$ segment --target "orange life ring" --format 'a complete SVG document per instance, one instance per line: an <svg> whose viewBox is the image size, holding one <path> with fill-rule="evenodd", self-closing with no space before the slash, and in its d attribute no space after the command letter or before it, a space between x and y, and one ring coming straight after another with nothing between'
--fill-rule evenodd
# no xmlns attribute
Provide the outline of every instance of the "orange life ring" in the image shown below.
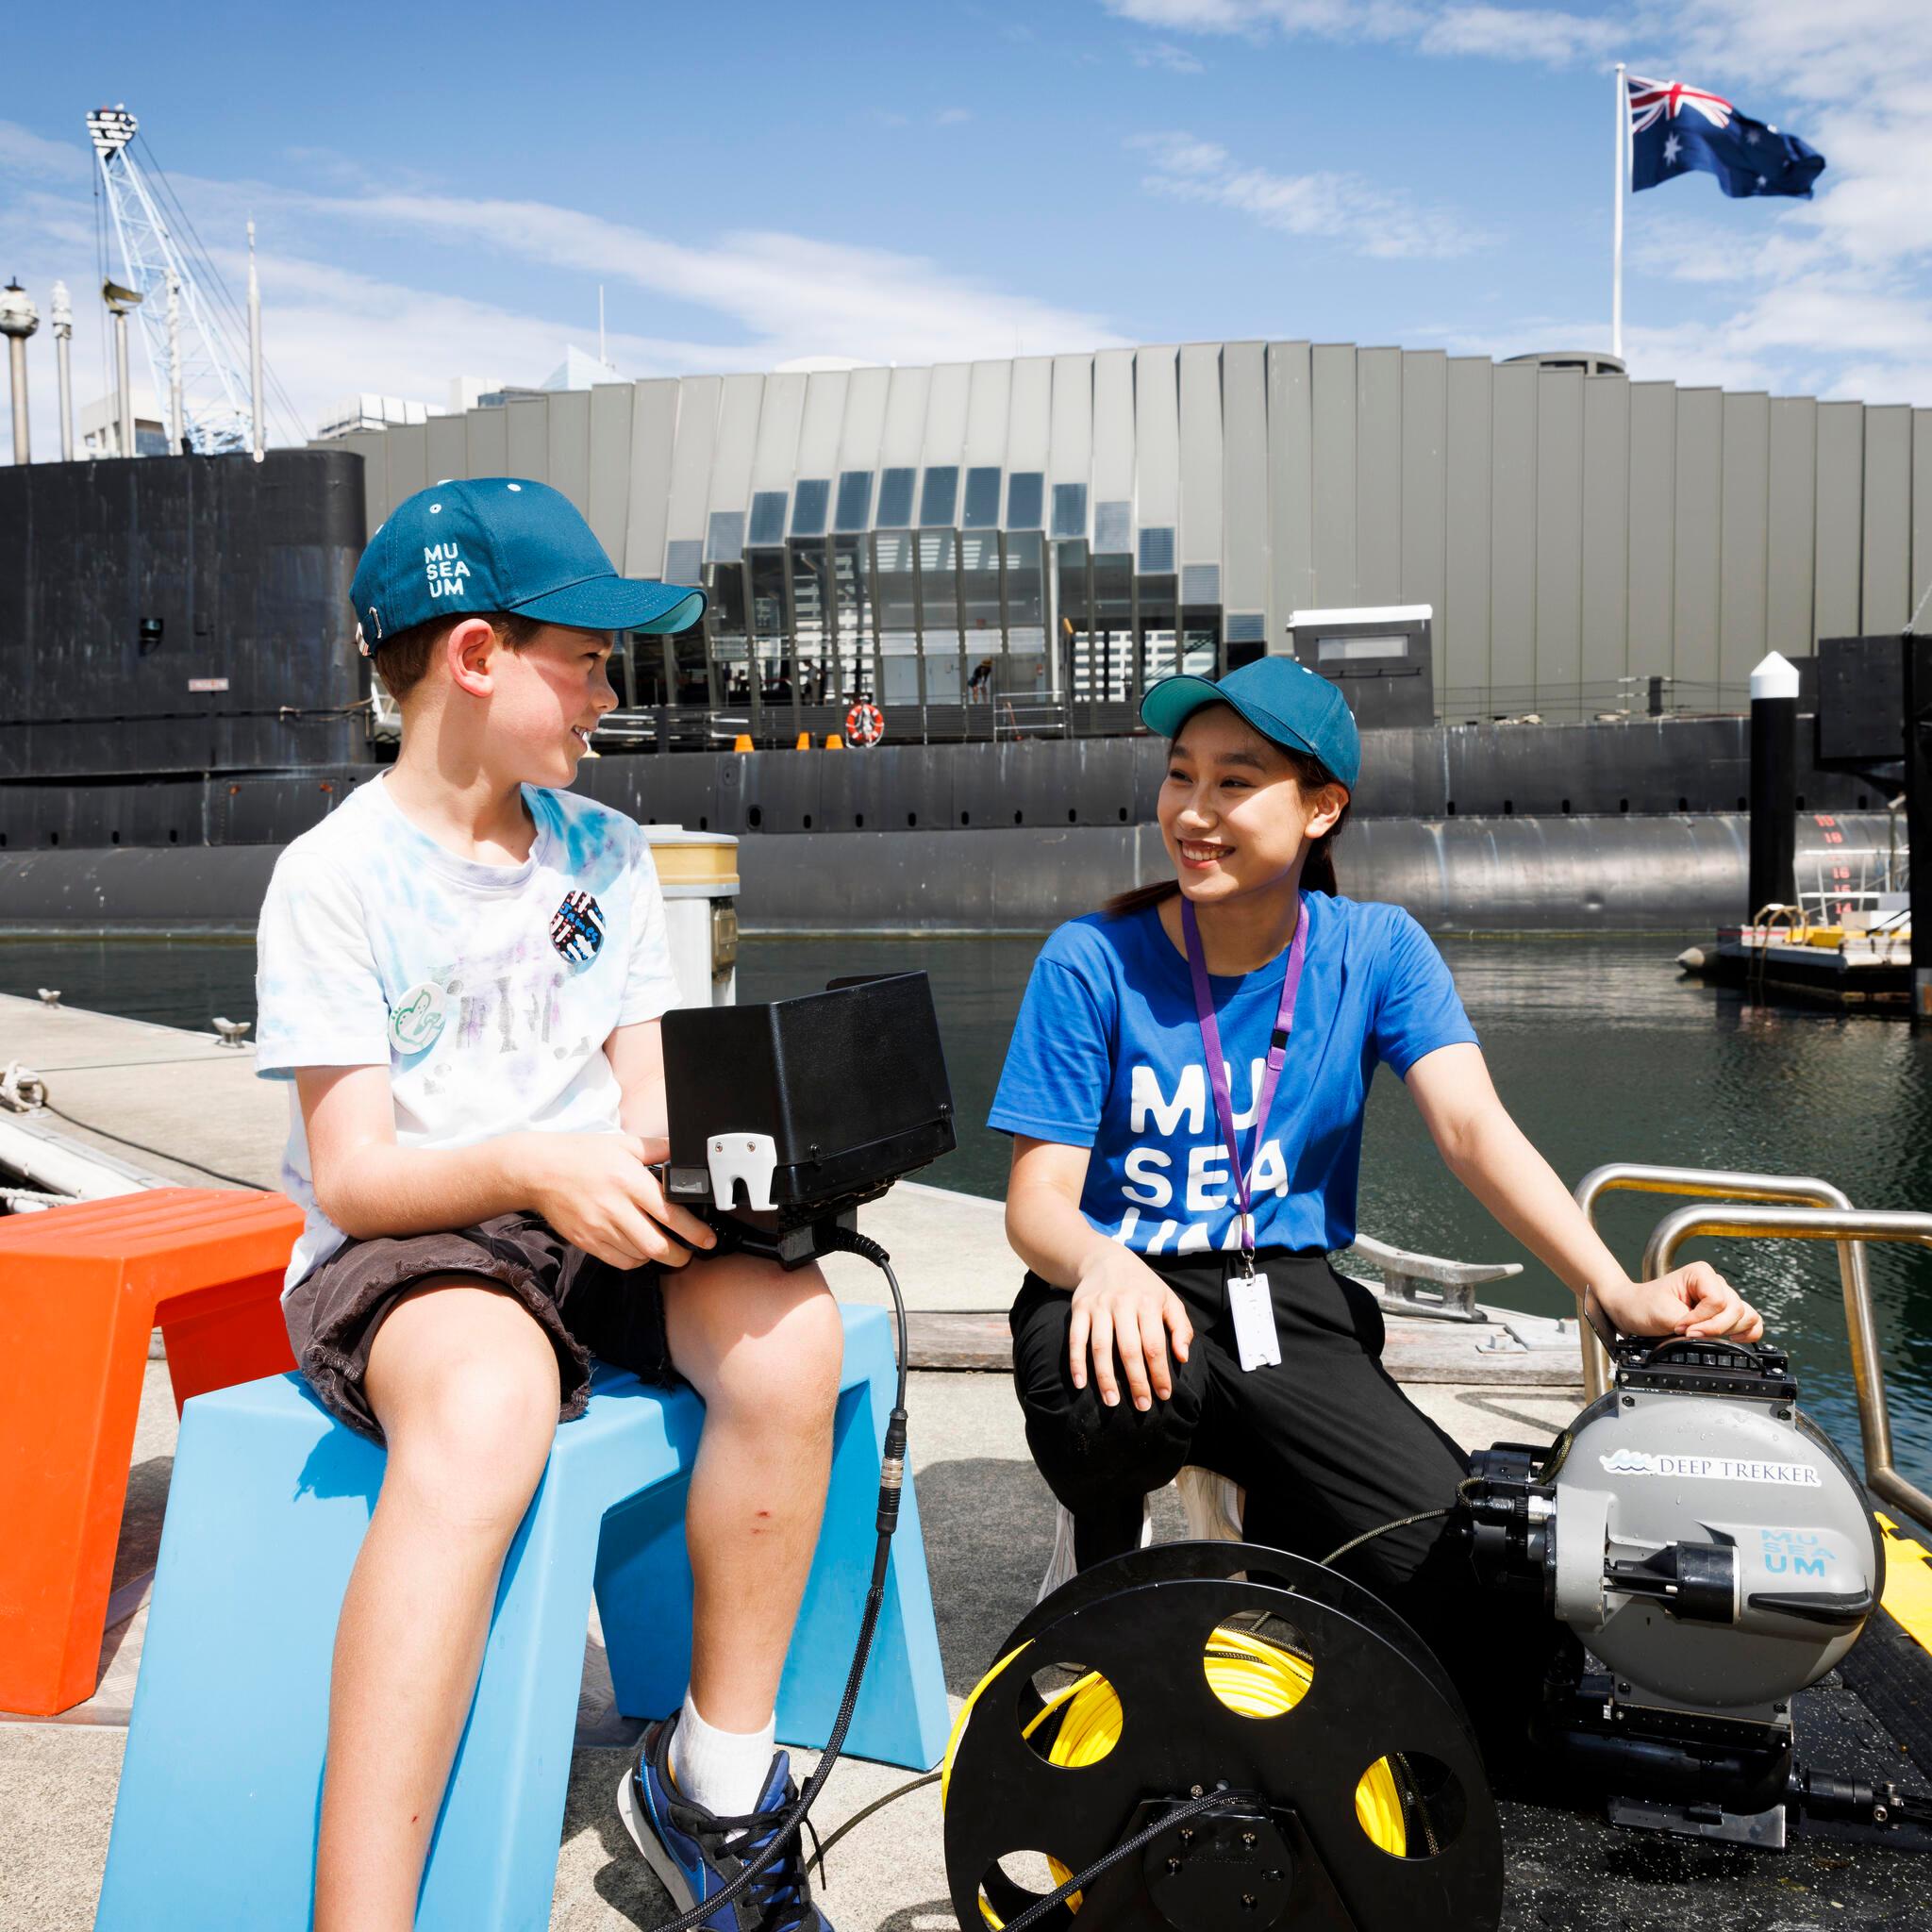
<svg viewBox="0 0 1932 1932"><path fill-rule="evenodd" d="M861 700L851 707L845 717L845 730L848 741L864 746L875 745L883 739L885 726L882 713L876 705Z"/></svg>

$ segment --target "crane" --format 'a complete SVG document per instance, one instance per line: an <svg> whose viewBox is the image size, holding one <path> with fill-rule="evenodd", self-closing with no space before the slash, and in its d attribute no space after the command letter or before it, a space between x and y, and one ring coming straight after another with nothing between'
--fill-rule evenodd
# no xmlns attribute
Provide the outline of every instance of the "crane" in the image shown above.
<svg viewBox="0 0 1932 1932"><path fill-rule="evenodd" d="M237 342L235 325L221 312L217 298L233 307L202 253L207 276L195 274L190 251L200 252L188 221L163 178L152 181L130 149L140 124L123 104L88 113L87 125L98 161L102 189L121 255L123 279L135 299L156 395L168 408L170 449L216 454L258 448L244 348ZM170 204L187 234L177 236L163 208Z"/></svg>

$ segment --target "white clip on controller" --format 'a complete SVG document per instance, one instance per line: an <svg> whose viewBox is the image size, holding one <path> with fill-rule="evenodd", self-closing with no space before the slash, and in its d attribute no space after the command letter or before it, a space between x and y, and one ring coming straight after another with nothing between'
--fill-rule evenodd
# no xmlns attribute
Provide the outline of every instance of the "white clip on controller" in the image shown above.
<svg viewBox="0 0 1932 1932"><path fill-rule="evenodd" d="M776 1207L771 1197L771 1185L777 1162L777 1150L772 1136L733 1132L710 1138L708 1143L708 1164L714 1206L727 1212L735 1206L736 1184L741 1180L745 1188L744 1208L753 1211L771 1211Z"/></svg>

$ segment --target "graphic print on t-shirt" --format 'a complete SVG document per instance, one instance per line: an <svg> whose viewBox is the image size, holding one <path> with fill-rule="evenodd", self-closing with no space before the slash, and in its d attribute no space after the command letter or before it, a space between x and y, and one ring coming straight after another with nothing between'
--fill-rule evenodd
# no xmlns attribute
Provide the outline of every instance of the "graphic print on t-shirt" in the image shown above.
<svg viewBox="0 0 1932 1932"><path fill-rule="evenodd" d="M594 897L583 891L572 891L559 904L550 922L550 940L558 954L574 964L586 963L595 956L604 941L601 911Z"/></svg>
<svg viewBox="0 0 1932 1932"><path fill-rule="evenodd" d="M1123 916L1094 915L1061 925L1042 947L1017 1020L988 1124L1000 1131L1089 1150L1080 1208L1092 1226L1143 1254L1189 1255L1240 1246L1231 1163L1215 1114L1187 962L1162 926L1158 907ZM1374 1068L1385 1061L1401 1077L1427 1052L1474 1039L1447 968L1422 926L1399 908L1305 892L1306 966L1277 1091L1257 1148L1249 1149L1287 955L1248 974L1211 983L1241 1148L1250 1159L1257 1247L1335 1252L1353 1241L1364 1100Z"/></svg>

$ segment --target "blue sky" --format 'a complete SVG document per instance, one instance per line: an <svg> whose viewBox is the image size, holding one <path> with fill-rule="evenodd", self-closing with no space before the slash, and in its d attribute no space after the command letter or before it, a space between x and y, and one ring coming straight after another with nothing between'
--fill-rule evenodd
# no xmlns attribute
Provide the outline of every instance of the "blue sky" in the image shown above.
<svg viewBox="0 0 1932 1932"><path fill-rule="evenodd" d="M1701 175L1631 201L1625 342L1636 375L1932 405L1932 8L1863 0L1680 0L1675 6L1556 8L1385 0L973 0L973 4L507 7L138 8L102 0L84 18L36 7L9 24L9 84L0 94L0 265L42 303L57 275L76 292L76 394L102 391L87 108L124 100L239 294L243 221L258 222L268 353L305 432L332 399L363 389L441 401L451 375L541 381L572 341L594 348L598 284L606 289L611 358L625 375L758 367L824 356L902 362L1211 337L1309 337L1490 354L1607 344L1612 62L1694 83L1811 141L1830 160L1816 202L1728 202ZM54 449L50 342L34 341L37 447Z"/></svg>

